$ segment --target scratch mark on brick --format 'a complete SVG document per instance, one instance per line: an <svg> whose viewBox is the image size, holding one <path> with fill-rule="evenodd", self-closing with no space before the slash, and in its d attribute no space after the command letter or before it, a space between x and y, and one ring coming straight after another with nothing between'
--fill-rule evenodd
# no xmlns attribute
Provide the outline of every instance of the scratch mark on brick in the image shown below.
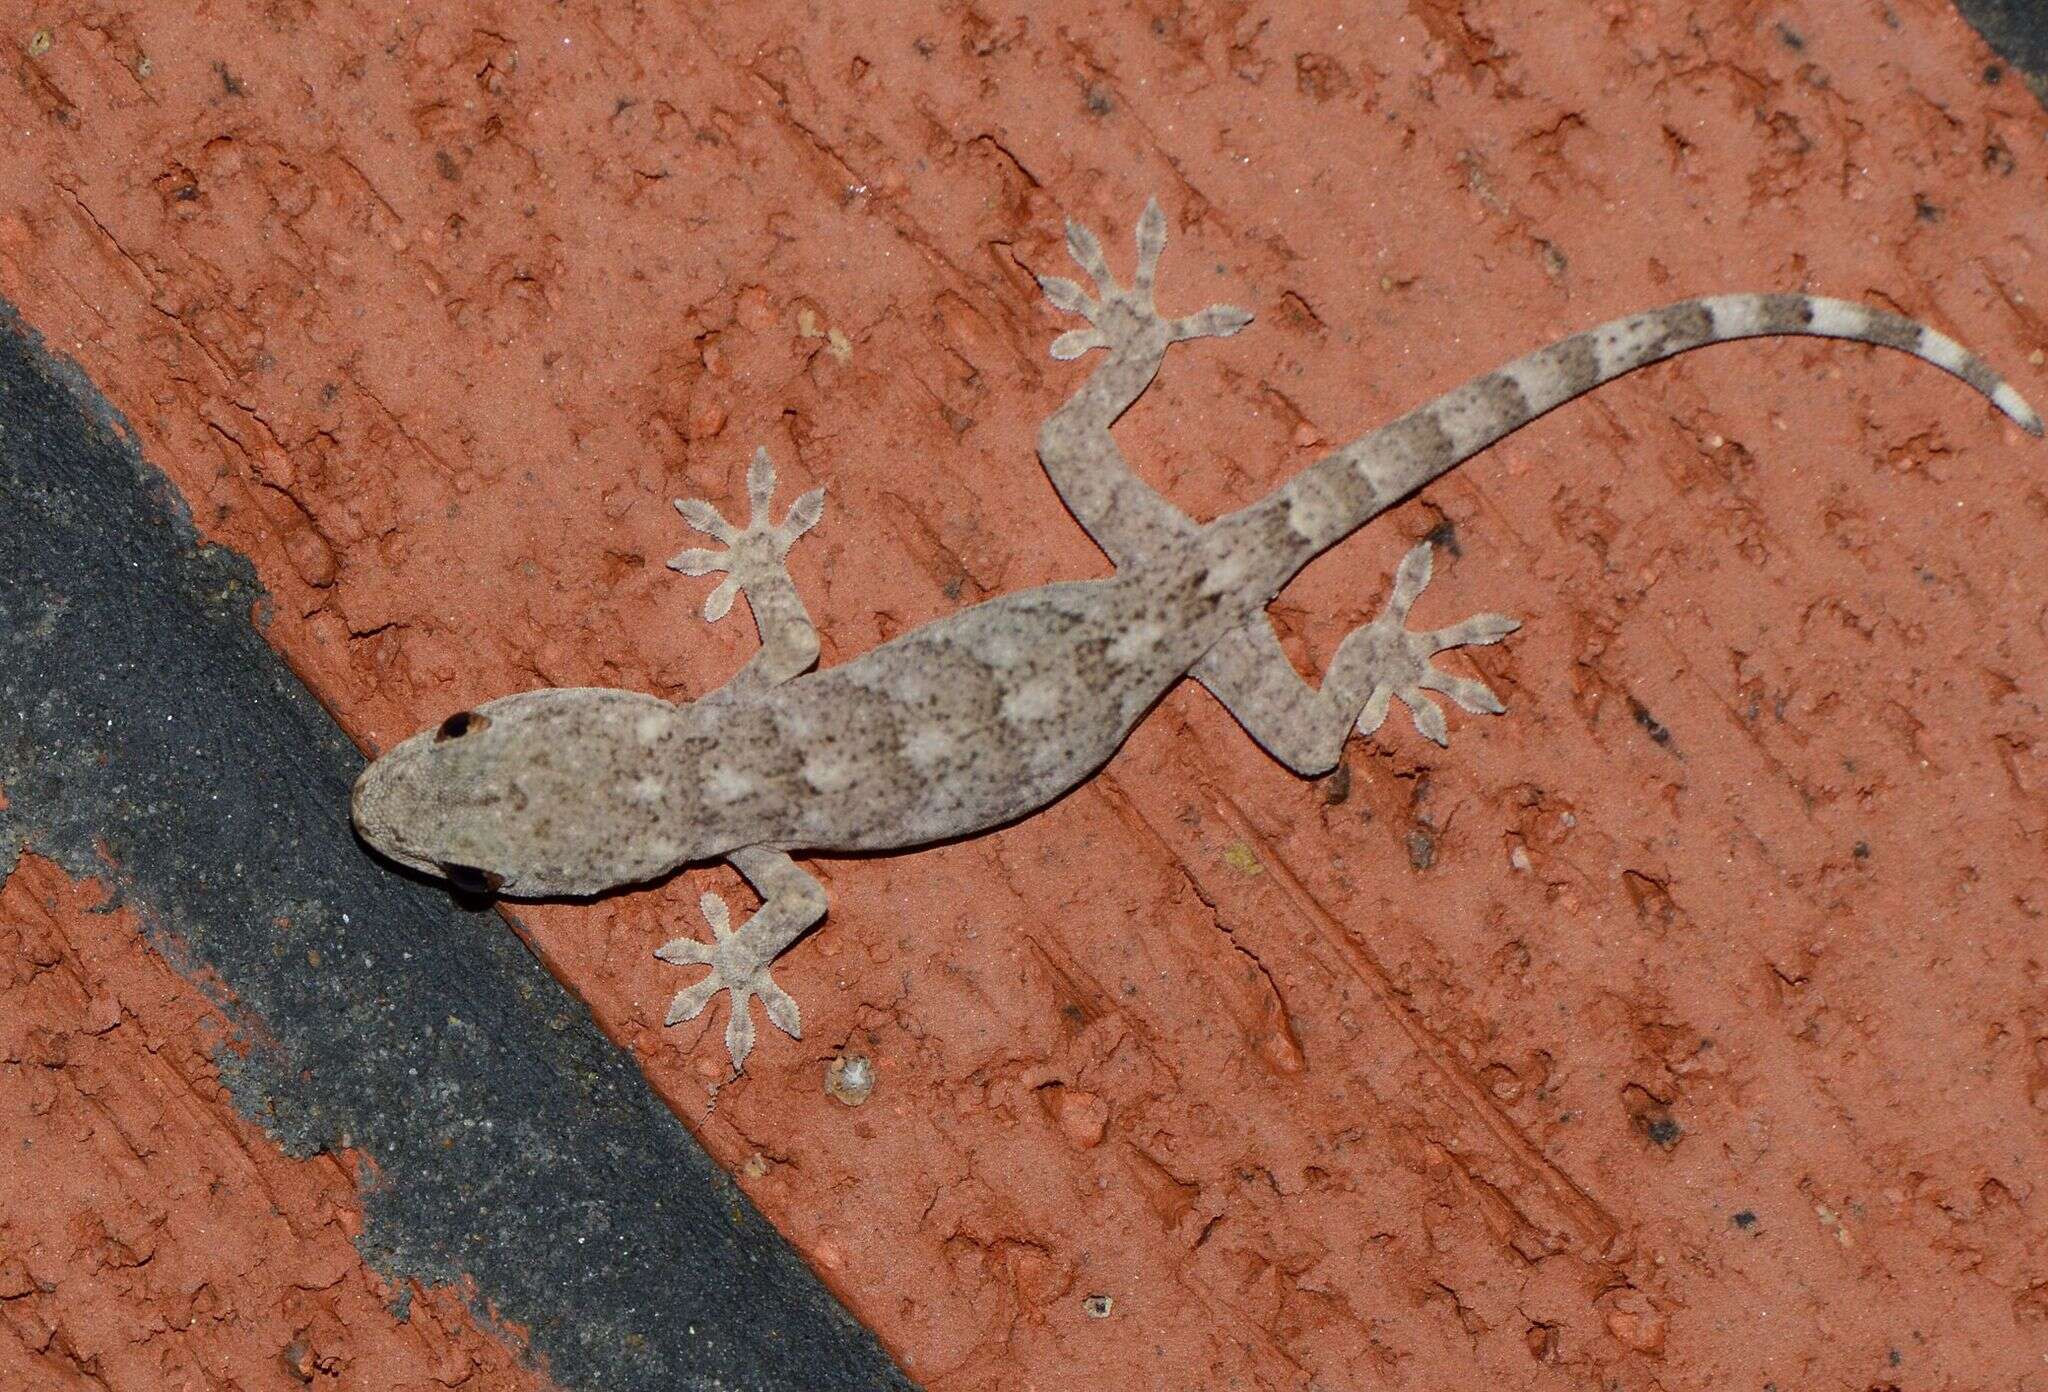
<svg viewBox="0 0 2048 1392"><path fill-rule="evenodd" d="M1523 1134L1450 1047L1419 1018L1373 953L1317 900L1230 797L1205 779L1205 786L1231 833L1257 848L1262 863L1293 906L1335 950L1444 1081L1465 1110L1482 1124L1521 1171L1537 1181L1575 1232L1582 1258L1600 1263L1613 1260L1621 1226L1610 1213Z"/></svg>

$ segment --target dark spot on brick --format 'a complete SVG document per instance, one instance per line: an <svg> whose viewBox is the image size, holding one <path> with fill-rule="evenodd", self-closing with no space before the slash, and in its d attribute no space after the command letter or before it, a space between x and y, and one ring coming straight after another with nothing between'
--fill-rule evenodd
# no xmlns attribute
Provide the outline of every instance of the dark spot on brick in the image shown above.
<svg viewBox="0 0 2048 1392"><path fill-rule="evenodd" d="M1757 1228L1759 1219L1753 1211L1745 1209L1733 1214L1732 1221L1735 1227L1744 1231L1751 1231Z"/></svg>
<svg viewBox="0 0 2048 1392"><path fill-rule="evenodd" d="M1100 117L1110 115L1114 109L1113 99L1105 89L1091 84L1084 94L1085 105L1090 114Z"/></svg>
<svg viewBox="0 0 2048 1392"><path fill-rule="evenodd" d="M1915 215L1922 222L1934 223L1942 220L1946 214L1943 209L1929 200L1925 194L1915 192L1914 198Z"/></svg>
<svg viewBox="0 0 2048 1392"><path fill-rule="evenodd" d="M2002 82L2003 76L2003 68L1999 63L1987 64L1983 72L1983 80L1988 85L1995 86Z"/></svg>
<svg viewBox="0 0 2048 1392"><path fill-rule="evenodd" d="M442 178L451 182L458 182L461 178L461 169L453 158L444 150L435 150L433 160L437 172Z"/></svg>
<svg viewBox="0 0 2048 1392"><path fill-rule="evenodd" d="M1672 1150L1683 1136L1683 1130L1669 1104L1638 1084L1631 1083L1622 1089L1621 1100L1631 1124L1659 1148L1668 1151Z"/></svg>
<svg viewBox="0 0 2048 1392"><path fill-rule="evenodd" d="M1787 23L1780 22L1776 27L1778 37L1785 47L1796 52L1805 50L1806 42L1803 37Z"/></svg>
<svg viewBox="0 0 2048 1392"><path fill-rule="evenodd" d="M1356 83L1344 66L1329 55L1317 53L1296 54L1297 92L1322 104L1337 96L1347 95L1355 90Z"/></svg>
<svg viewBox="0 0 2048 1392"><path fill-rule="evenodd" d="M1433 865L1436 847L1435 838L1426 831L1418 829L1410 832L1407 838L1407 847L1411 865L1418 870L1427 870Z"/></svg>
<svg viewBox="0 0 2048 1392"><path fill-rule="evenodd" d="M1871 855L1871 848L1866 841L1858 840L1852 848L1852 854L1857 861L1867 861Z"/></svg>
<svg viewBox="0 0 2048 1392"><path fill-rule="evenodd" d="M1425 535L1424 540L1433 546L1442 548L1455 558L1463 556L1458 540L1455 523L1447 517L1440 519L1434 527Z"/></svg>
<svg viewBox="0 0 2048 1392"><path fill-rule="evenodd" d="M1661 724L1639 700L1631 696L1629 702L1632 718L1649 736L1657 744L1667 747L1672 743L1671 731Z"/></svg>
<svg viewBox="0 0 2048 1392"><path fill-rule="evenodd" d="M221 82L224 94L231 97L242 97L246 95L246 90L242 83L232 73L223 62L216 61L212 66Z"/></svg>
<svg viewBox="0 0 2048 1392"><path fill-rule="evenodd" d="M278 1361L286 1373L302 1384L310 1384L314 1381L315 1367L311 1346L305 1338L299 1337L289 1342L278 1354Z"/></svg>
<svg viewBox="0 0 2048 1392"><path fill-rule="evenodd" d="M1323 782L1323 797L1326 805L1335 806L1340 805L1348 799L1351 789L1351 774L1349 765L1341 762Z"/></svg>

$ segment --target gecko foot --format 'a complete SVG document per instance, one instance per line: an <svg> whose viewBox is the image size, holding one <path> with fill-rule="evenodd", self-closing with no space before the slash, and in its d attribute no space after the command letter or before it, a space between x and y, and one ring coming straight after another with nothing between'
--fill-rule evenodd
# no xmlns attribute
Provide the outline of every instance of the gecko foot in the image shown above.
<svg viewBox="0 0 2048 1392"><path fill-rule="evenodd" d="M673 504L691 528L726 544L725 551L697 548L682 551L666 564L691 577L722 571L728 575L707 597L702 612L707 622L716 622L729 611L736 596L744 589L782 573L784 560L793 543L816 524L822 514L823 487L799 496L780 525L770 525L766 520L775 489L775 470L765 448L758 448L748 469L749 523L744 529L731 525L713 504L701 499L675 500Z"/></svg>
<svg viewBox="0 0 2048 1392"><path fill-rule="evenodd" d="M1361 735L1372 736L1386 719L1391 698L1398 697L1409 710L1419 733L1441 746L1449 742L1443 709L1421 693L1438 691L1472 714L1501 714L1505 708L1494 693L1481 682L1440 671L1431 664L1432 655L1454 647L1493 644L1520 627L1519 621L1499 614L1481 614L1444 629L1413 633L1404 628L1409 611L1432 577L1432 545L1426 541L1413 548L1400 563L1385 611L1371 623L1348 636L1333 665L1363 672L1362 686L1371 683L1356 727Z"/></svg>
<svg viewBox="0 0 2048 1392"><path fill-rule="evenodd" d="M800 1013L796 1002L773 981L768 969L773 952L763 954L760 943L747 931L748 924L732 930L728 907L717 894L707 893L700 897L700 908L715 933L715 941L709 944L687 936L674 939L655 951L657 958L676 964L702 964L712 967L709 976L676 994L664 1021L669 1027L695 1018L721 989L732 991L732 1010L724 1038L736 1073L741 1070L755 1042L755 1028L750 1009L751 997L760 996L768 1019L793 1038L801 1038Z"/></svg>
<svg viewBox="0 0 2048 1392"><path fill-rule="evenodd" d="M1092 327L1063 333L1051 346L1051 357L1069 361L1097 347L1144 356L1163 353L1169 343L1200 337L1233 335L1252 321L1250 312L1236 306L1214 305L1195 314L1168 321L1160 316L1152 298L1157 266L1166 238L1166 219L1156 199L1149 200L1136 229L1138 261L1132 286L1122 288L1109 270L1097 237L1083 225L1069 220L1065 235L1070 255L1094 283L1097 293L1094 297L1072 280L1050 276L1037 277L1042 288L1055 307L1087 319Z"/></svg>

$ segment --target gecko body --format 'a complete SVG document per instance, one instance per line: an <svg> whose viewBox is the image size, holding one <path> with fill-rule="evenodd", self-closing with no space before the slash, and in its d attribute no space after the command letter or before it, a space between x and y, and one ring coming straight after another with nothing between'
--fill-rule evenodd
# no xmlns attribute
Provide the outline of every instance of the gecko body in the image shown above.
<svg viewBox="0 0 2048 1392"><path fill-rule="evenodd" d="M749 467L750 524L737 528L703 501L677 502L687 522L726 546L684 552L669 564L687 574L727 573L704 607L713 622L744 592L761 633L762 647L724 688L688 704L615 689L557 688L508 696L456 714L388 751L357 782L352 813L366 841L394 861L467 887L513 897L578 896L655 879L693 861L728 859L761 894L762 906L737 930L717 895L700 899L714 938L678 937L656 951L663 960L712 968L674 998L667 1023L694 1018L721 989L735 994L725 1040L737 1070L754 1044L750 997L792 1037L801 1030L798 1006L769 976L769 963L826 912L823 888L790 857L791 850L880 851L967 835L1038 811L1099 769L1158 699L1185 675L1200 680L1267 751L1304 776L1333 768L1351 730L1374 734L1398 697L1424 736L1444 744L1448 727L1432 691L1477 714L1503 710L1487 686L1433 666L1438 651L1497 642L1519 625L1491 613L1430 633L1406 629L1407 612L1430 578L1428 542L1402 559L1385 612L1342 642L1320 688L1304 683L1283 653L1263 611L1300 568L1388 507L1544 412L1624 373L1702 345L1746 337L1797 335L1851 339L1906 351L1960 377L2032 434L2042 433L2036 413L1982 361L1933 329L1862 305L1801 295L1730 295L1682 302L1573 335L1459 387L1323 458L1253 505L1197 526L1127 468L1109 428L1149 385L1172 342L1237 333L1251 316L1228 305L1169 321L1152 304L1166 222L1155 201L1139 221L1137 273L1129 287L1114 279L1092 234L1070 223L1067 247L1095 287L1041 277L1051 302L1090 323L1054 341L1057 359L1105 349L1103 363L1041 429L1038 454L1070 509L1118 566L1113 576L1002 595L926 624L837 667L814 672L819 642L785 568L787 550L822 514L822 489L802 496L779 525L768 521L775 475L764 450Z"/></svg>

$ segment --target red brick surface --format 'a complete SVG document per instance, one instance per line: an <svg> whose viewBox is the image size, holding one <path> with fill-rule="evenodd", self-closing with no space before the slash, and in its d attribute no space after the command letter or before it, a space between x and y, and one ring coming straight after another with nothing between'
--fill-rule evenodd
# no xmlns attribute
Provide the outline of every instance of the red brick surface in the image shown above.
<svg viewBox="0 0 2048 1392"><path fill-rule="evenodd" d="M1193 688L1170 697L1094 784L1000 834L899 857L816 861L834 909L778 972L805 1007L806 1039L766 1038L744 1079L720 1090L722 1005L678 1031L659 1024L680 975L649 955L734 876L709 870L596 904L521 910L539 951L907 1370L931 1388L2048 1386L2048 1005L2044 1005L2048 457L1959 384L1894 353L1811 342L1725 346L1616 385L1513 438L1316 564L1275 609L1305 670L1378 607L1392 562L1433 528L1454 539L1417 621L1503 609L1526 627L1472 660L1511 706L1504 719L1453 718L1447 753L1394 720L1329 783L1292 779ZM1197 517L1233 507L1393 413L1563 332L1686 294L1789 288L1864 299L1928 318L2048 404L2048 119L1937 0L1839 5L1413 3L671 8L491 3L444 21L381 6L279 4L238 20L46 6L13 19L0 102L0 291L124 411L212 538L249 554L276 599L268 633L338 719L374 748L469 702L540 684L613 684L686 697L712 689L750 650L745 623L699 624L701 588L660 565L687 543L668 498L736 499L752 447L768 444L790 489L827 484L826 521L793 557L832 662L987 594L1104 570L1032 459L1034 428L1086 371L1044 355L1060 329L1029 273L1060 270L1063 217L1115 236L1156 192L1175 230L1160 281L1168 313L1236 299L1260 317L1238 338L1179 349L1119 435L1136 467ZM844 1051L872 1059L877 1085L858 1109L826 1096L825 1067ZM211 1147L231 1121L200 1115L166 1129L164 1146Z"/></svg>
<svg viewBox="0 0 2048 1392"><path fill-rule="evenodd" d="M109 911L97 889L71 883L55 865L29 854L0 888L0 1347L0 1386L18 1392L199 1392L310 1387L385 1392L540 1389L549 1384L521 1366L501 1333L479 1329L462 1292L409 1284L401 1290L364 1266L353 1243L363 1227L354 1154L290 1160L232 1107L213 1057L230 1036L227 1022L202 990L142 944L133 913Z"/></svg>

